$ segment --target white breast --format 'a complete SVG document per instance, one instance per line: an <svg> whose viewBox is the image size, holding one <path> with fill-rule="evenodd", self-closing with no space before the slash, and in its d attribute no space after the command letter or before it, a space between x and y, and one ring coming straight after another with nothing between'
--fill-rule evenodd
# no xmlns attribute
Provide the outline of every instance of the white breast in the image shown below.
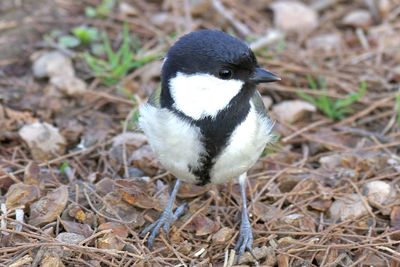
<svg viewBox="0 0 400 267"><path fill-rule="evenodd" d="M267 143L271 142L273 137L271 133L273 125L272 121L258 114L252 104L251 108L245 120L235 129L230 138L227 147L224 149L216 160L211 172L211 183L222 183L235 178L241 175L254 165L260 156Z"/></svg>
<svg viewBox="0 0 400 267"><path fill-rule="evenodd" d="M153 150L157 155L163 166L176 177L185 181L192 183L196 183L196 178L189 170L188 166L197 167L198 163L199 155L205 151L200 140L200 130L196 127L190 127L190 124L180 119L170 111L164 108L162 109L154 107L148 104L143 104L140 109L139 125L146 135Z"/></svg>
<svg viewBox="0 0 400 267"><path fill-rule="evenodd" d="M214 117L223 109L228 105L232 98L238 94L242 87L243 82L239 80L224 80L208 74L195 74L189 75L181 73L178 73L176 77L172 78L169 85L171 95L174 100L174 107L188 116L196 120L208 116Z"/></svg>

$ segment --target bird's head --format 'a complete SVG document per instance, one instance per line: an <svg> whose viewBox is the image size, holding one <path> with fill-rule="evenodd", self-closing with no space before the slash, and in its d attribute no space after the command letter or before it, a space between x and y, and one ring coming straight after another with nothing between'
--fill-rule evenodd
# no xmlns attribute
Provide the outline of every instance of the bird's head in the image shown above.
<svg viewBox="0 0 400 267"><path fill-rule="evenodd" d="M161 105L165 107L173 107L196 120L206 116L214 116L228 105L233 98L242 90L254 89L256 84L278 81L279 77L267 70L260 67L253 53L247 44L236 38L223 32L215 30L202 30L187 34L178 40L169 50L164 61L162 71L162 84Z"/></svg>

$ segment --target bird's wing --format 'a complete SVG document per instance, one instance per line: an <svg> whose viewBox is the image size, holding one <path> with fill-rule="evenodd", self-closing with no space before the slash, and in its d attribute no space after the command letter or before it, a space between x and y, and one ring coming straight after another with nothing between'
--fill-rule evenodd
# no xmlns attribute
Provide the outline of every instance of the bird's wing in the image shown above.
<svg viewBox="0 0 400 267"><path fill-rule="evenodd" d="M161 94L161 87L158 87L150 96L148 99L148 103L153 106L157 108L161 108L160 98Z"/></svg>
<svg viewBox="0 0 400 267"><path fill-rule="evenodd" d="M268 115L261 96L257 89L251 99L251 101L253 104L257 113L263 117L267 117L268 119Z"/></svg>

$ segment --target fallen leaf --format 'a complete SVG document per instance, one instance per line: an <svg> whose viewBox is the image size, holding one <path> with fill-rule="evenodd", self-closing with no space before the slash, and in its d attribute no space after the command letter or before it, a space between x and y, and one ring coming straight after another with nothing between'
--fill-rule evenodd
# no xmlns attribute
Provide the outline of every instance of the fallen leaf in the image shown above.
<svg viewBox="0 0 400 267"><path fill-rule="evenodd" d="M202 236L217 232L218 231L220 227L220 223L216 221L214 221L203 215L199 214L192 220L191 225L194 226L195 231L196 231L195 235L198 236Z"/></svg>
<svg viewBox="0 0 400 267"><path fill-rule="evenodd" d="M63 267L65 266L62 261L60 257L55 255L49 256L51 255L46 255L41 262L41 267Z"/></svg>
<svg viewBox="0 0 400 267"><path fill-rule="evenodd" d="M31 160L25 168L24 177L24 183L26 184L39 185L40 183L40 168L38 164L32 161Z"/></svg>
<svg viewBox="0 0 400 267"><path fill-rule="evenodd" d="M287 32L291 32L306 33L311 31L318 26L318 16L316 12L311 8L304 4L300 2L294 1L277 1L271 4L271 8L274 13L274 23L275 27Z"/></svg>
<svg viewBox="0 0 400 267"><path fill-rule="evenodd" d="M142 170L146 173L150 175L153 175L157 173L161 167L159 162L151 148L150 145L143 145L132 153L129 158L129 162L134 166Z"/></svg>
<svg viewBox="0 0 400 267"><path fill-rule="evenodd" d="M12 267L20 267L30 265L33 260L33 259L30 255L26 255L23 257L18 259L14 262L7 266Z"/></svg>
<svg viewBox="0 0 400 267"><path fill-rule="evenodd" d="M93 233L93 231L91 227L87 224L84 224L71 221L63 220L61 220L61 223L64 228L66 232L71 233L82 235L86 238L90 237Z"/></svg>
<svg viewBox="0 0 400 267"><path fill-rule="evenodd" d="M177 195L178 195L179 198L193 198L204 194L209 191L209 188L206 186L199 186L192 184L187 183L183 183L180 187Z"/></svg>
<svg viewBox="0 0 400 267"><path fill-rule="evenodd" d="M212 236L212 240L214 244L226 244L232 237L235 232L235 230L231 228L227 227L224 227L220 229Z"/></svg>
<svg viewBox="0 0 400 267"><path fill-rule="evenodd" d="M266 258L266 262L268 263L268 266L273 266L276 264L277 260L274 248L272 247L263 246L261 247L254 247L252 251L253 255L248 252L245 252L240 258L239 262L240 264L247 263L253 263L263 258ZM255 257L256 259L253 258Z"/></svg>
<svg viewBox="0 0 400 267"><path fill-rule="evenodd" d="M57 219L66 206L68 199L68 186L61 186L48 194L32 204L30 208L30 215L29 224L36 226L51 222Z"/></svg>
<svg viewBox="0 0 400 267"><path fill-rule="evenodd" d="M19 183L11 185L6 195L6 205L8 209L15 209L15 208L28 206L39 198L41 194L40 189L35 185L29 185L21 183Z"/></svg>
<svg viewBox="0 0 400 267"><path fill-rule="evenodd" d="M126 238L128 236L129 232L126 226L122 224L115 222L108 222L100 224L98 229L99 231L108 230L108 229L112 230L112 233L122 238Z"/></svg>
<svg viewBox="0 0 400 267"><path fill-rule="evenodd" d="M44 123L36 122L34 123L25 125L19 130L19 134L22 139L26 142L30 149L34 159L42 161L48 160L60 155L64 154L65 150L66 142L63 136L59 132L57 128L45 122Z"/></svg>
<svg viewBox="0 0 400 267"><path fill-rule="evenodd" d="M97 239L97 247L101 249L109 249L122 250L122 249L125 245L125 243L117 237L117 235L113 233L106 233L104 236Z"/></svg>

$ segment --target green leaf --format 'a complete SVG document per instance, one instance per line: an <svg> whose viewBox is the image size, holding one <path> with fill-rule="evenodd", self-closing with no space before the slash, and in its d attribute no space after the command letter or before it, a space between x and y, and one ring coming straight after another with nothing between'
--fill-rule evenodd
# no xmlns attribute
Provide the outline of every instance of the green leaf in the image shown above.
<svg viewBox="0 0 400 267"><path fill-rule="evenodd" d="M72 29L72 33L84 44L88 44L99 39L99 37L98 30L95 28L93 27L79 26Z"/></svg>
<svg viewBox="0 0 400 267"><path fill-rule="evenodd" d="M97 16L97 12L95 8L91 7L86 7L85 10L85 16L91 18L93 18Z"/></svg>
<svg viewBox="0 0 400 267"><path fill-rule="evenodd" d="M66 48L73 48L79 46L81 42L80 41L79 39L73 36L69 35L64 35L66 36L61 36L58 40L59 45Z"/></svg>

